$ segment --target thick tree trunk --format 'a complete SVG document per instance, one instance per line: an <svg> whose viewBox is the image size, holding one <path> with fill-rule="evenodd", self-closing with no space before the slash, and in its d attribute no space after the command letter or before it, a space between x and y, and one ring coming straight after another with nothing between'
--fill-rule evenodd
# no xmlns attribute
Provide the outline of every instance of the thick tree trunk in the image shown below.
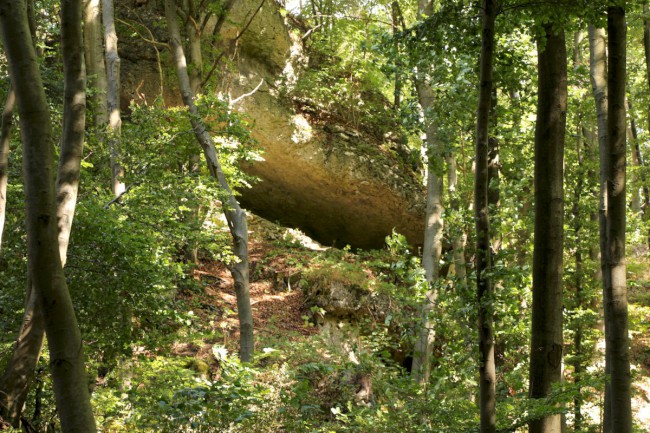
<svg viewBox="0 0 650 433"><path fill-rule="evenodd" d="M562 330L563 220L564 215L563 160L567 102L567 64L564 31L554 30L552 24L545 24L545 37L538 40L538 103L535 133L535 195L535 213L533 271L533 295L530 363L530 398L541 399L550 395L552 386L562 380L562 359L563 339ZM531 420L529 424L529 433L561 433L562 417L558 414Z"/></svg>
<svg viewBox="0 0 650 433"><path fill-rule="evenodd" d="M114 18L114 9L113 0L104 0L102 5L105 41L105 52L107 87L108 138L108 142L111 156L111 185L114 196L119 197L125 192L125 185L123 181L124 173L120 162L121 156L121 125L120 94L120 67L121 61L118 54L117 42L118 40L115 27Z"/></svg>
<svg viewBox="0 0 650 433"><path fill-rule="evenodd" d="M7 95L4 108L2 114L0 129L0 247L1 249L3 232L4 231L8 180L8 158L10 150L10 145L11 131L13 124L13 114L15 106L15 93L11 84L10 84Z"/></svg>
<svg viewBox="0 0 650 433"><path fill-rule="evenodd" d="M77 19L74 10L70 13L69 2L63 4L67 20L62 27L62 48L64 59L65 85L63 126L59 164L56 185L58 232L59 253L63 267L65 266L68 244L76 205L85 128L85 73L80 28L69 25L69 19ZM39 307L36 291L28 284L27 302L22 324L13 353L0 382L3 393L0 400L7 411L7 417L13 425L18 425L28 392L35 375L35 368L38 362L45 332L42 311Z"/></svg>
<svg viewBox="0 0 650 433"><path fill-rule="evenodd" d="M101 0L84 0L84 14L83 18L84 28L84 47L86 66L88 77L88 86L94 90L94 95L90 102L94 119L94 125L97 133L101 140L105 134L105 129L108 122L108 112L107 91L108 87L104 59L103 36L101 12Z"/></svg>
<svg viewBox="0 0 650 433"><path fill-rule="evenodd" d="M490 228L488 199L489 195L489 117L492 95L493 56L494 50L494 28L496 13L496 4L494 0L483 0L482 17L482 45L480 61L479 92L477 119L475 183L475 192L476 262L477 296L478 302L478 337L480 356L479 366L480 388L480 433L492 433L496 431L496 375L494 351L494 336L492 310L493 286L489 276L491 265Z"/></svg>
<svg viewBox="0 0 650 433"><path fill-rule="evenodd" d="M23 153L23 161L27 207L28 261L30 278L40 299L40 305L43 310L51 360L50 365L59 416L63 432L96 432L83 360L81 336L65 280L58 249L55 194L51 174L51 142L52 136L48 106L29 29L25 3L20 0L9 0L0 4L0 28L19 107ZM81 47L81 13L80 2L63 0L62 5L62 32L64 42Z"/></svg>
<svg viewBox="0 0 650 433"><path fill-rule="evenodd" d="M607 136L608 96L606 80L607 74L606 38L604 29L596 28L591 24L588 28L590 47L590 76L597 112L598 137L600 160L600 187L599 222L599 231L601 258L601 278L604 288L609 284L610 274L606 259L606 226L608 202L606 183L609 161L606 156ZM610 390L610 383L607 382L605 388L603 419L603 433L612 433L611 417ZM607 299L608 293L603 290L603 306L605 322L610 314L611 304ZM605 360L605 374L610 375L611 364L609 348L606 347ZM605 328L606 340L609 329Z"/></svg>
<svg viewBox="0 0 650 433"><path fill-rule="evenodd" d="M233 241L233 251L239 261L231 265L230 270L233 276L237 299L238 314L240 326L240 359L245 362L250 361L254 348L253 323L249 289L248 236L246 215L234 196L219 162L215 145L200 116L194 101L194 95L192 91L179 29L176 19L176 5L174 0L165 0L165 10L170 38L172 52L183 100L189 111L190 119L194 133L203 150L210 172L227 195L228 199L223 205L225 214Z"/></svg>
<svg viewBox="0 0 650 433"><path fill-rule="evenodd" d="M604 287L607 302L611 303L611 313L605 322L607 341L611 358L611 421L617 433L630 433L632 429L631 394L631 384L627 316L626 266L625 259L626 191L626 112L625 108L626 58L626 37L625 2L620 6L609 6L607 14L608 46L608 67L607 82L608 92L607 147L606 158L610 159L607 169L607 189L608 201L606 231L606 260L610 275L609 284Z"/></svg>

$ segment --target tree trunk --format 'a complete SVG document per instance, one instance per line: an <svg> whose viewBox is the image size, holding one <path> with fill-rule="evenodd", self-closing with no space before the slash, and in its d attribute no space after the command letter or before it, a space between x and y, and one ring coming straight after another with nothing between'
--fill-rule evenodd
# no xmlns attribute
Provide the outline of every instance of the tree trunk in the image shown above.
<svg viewBox="0 0 650 433"><path fill-rule="evenodd" d="M91 432L96 431L84 366L81 336L66 283L58 249L55 194L51 174L51 142L52 136L48 106L29 29L25 3L21 0L8 0L0 4L0 28L18 103L23 147L23 164L27 205L28 265L29 274L43 310L50 354L50 364L57 406L63 432ZM81 13L80 2L64 0L62 4L62 28L63 44L81 49Z"/></svg>
<svg viewBox="0 0 650 433"><path fill-rule="evenodd" d="M635 119L632 111L633 109L631 101L626 96L626 105L630 120L628 125L626 121L626 131L627 139L630 144L631 156L631 162L634 167L638 168L642 166L642 161L639 144L638 143L638 137ZM633 188L631 192L632 199L630 207L633 213L638 214L642 212L642 195L638 186L638 183L633 181Z"/></svg>
<svg viewBox="0 0 650 433"><path fill-rule="evenodd" d="M8 158L10 150L10 145L11 131L13 124L13 114L15 106L15 93L11 84L10 84L7 95L4 108L2 114L0 129L0 247L1 249L3 232L4 231L8 180Z"/></svg>
<svg viewBox="0 0 650 433"><path fill-rule="evenodd" d="M237 298L238 315L240 324L240 359L245 362L250 361L254 347L253 324L249 290L248 236L246 216L236 199L229 185L219 162L215 145L200 116L194 101L178 24L176 20L176 5L174 0L165 0L165 10L170 38L172 53L179 81L179 85L184 103L188 107L190 119L194 133L203 150L210 173L217 181L228 197L227 203L223 204L225 214L233 241L233 251L239 261L231 265L230 270L233 276Z"/></svg>
<svg viewBox="0 0 650 433"><path fill-rule="evenodd" d="M554 29L551 23L544 25L545 37L538 39L538 102L535 135L535 154L534 193L535 207L533 269L533 294L530 362L530 398L543 399L550 394L552 386L562 381L562 350L563 346L562 325L563 224L564 208L563 173L563 158L567 102L567 64L564 31ZM562 417L558 414L531 420L529 424L529 433L561 433Z"/></svg>
<svg viewBox="0 0 650 433"><path fill-rule="evenodd" d="M185 27L188 38L188 61L191 66L188 70L190 81L190 86L194 95L202 94L202 83L203 59L201 47L201 31L200 26L202 21L200 11L196 10L193 0L183 0L183 6L184 12L187 17Z"/></svg>
<svg viewBox="0 0 650 433"><path fill-rule="evenodd" d="M27 291L27 300L20 330L10 359L0 380L0 404L2 408L0 415L14 427L19 429L21 418L31 385L36 373L36 368L44 341L45 327L43 316L43 310L40 306L39 300L29 277L26 285Z"/></svg>
<svg viewBox="0 0 650 433"><path fill-rule="evenodd" d="M572 211L574 236L576 240L574 256L575 262L575 276L574 280L575 290L574 308L576 312L580 312L584 308L583 289L583 259L582 250L580 243L583 216L581 212L580 204L584 185L584 178L587 173L583 172L582 168L583 164L582 151L582 126L578 125L576 145L576 149L578 168L574 190ZM582 427L582 406L583 398L581 394L582 385L583 363L582 343L583 335L582 325L578 319L575 327L573 340L574 346L574 350L572 363L574 371L574 382L577 391L574 400L574 431L580 431Z"/></svg>
<svg viewBox="0 0 650 433"><path fill-rule="evenodd" d="M610 278L603 290L607 293L606 302L611 304L609 317L605 318L606 335L611 359L611 421L617 433L630 433L632 429L631 394L631 384L627 316L626 266L625 261L626 191L626 112L625 108L626 58L626 37L625 2L620 6L610 6L607 11L608 49L608 69L607 80L608 94L607 147L606 158L610 159L607 169L607 190L608 202L606 228L606 248L605 253Z"/></svg>
<svg viewBox="0 0 650 433"><path fill-rule="evenodd" d="M438 278L440 261L442 249L443 227L443 186L444 154L441 143L437 140L437 129L434 121L425 114L434 111L435 95L424 74L419 70L415 75L415 86L424 120L425 143L427 154L427 192L424 241L422 263L428 285L428 289L422 302L420 313L421 322L414 348L412 371L414 380L420 384L427 384L430 376L432 348L435 336L431 314L434 308L437 297L436 283ZM419 0L419 12L421 16L429 16L432 12L432 3L427 0Z"/></svg>
<svg viewBox="0 0 650 433"><path fill-rule="evenodd" d="M450 227L452 246L452 250L455 278L455 284L458 289L465 289L467 286L467 274L465 254L465 247L467 237L462 223L457 227ZM454 154L447 155L447 172L449 203L449 208L454 212L460 212L460 202L457 191L458 178L457 173L457 162Z"/></svg>
<svg viewBox="0 0 650 433"><path fill-rule="evenodd" d="M186 17L185 22L185 28L188 39L188 72L191 90L194 96L203 93L203 58L201 46L202 39L200 24L202 21L201 16L201 12L195 9L195 5L193 0L183 0L183 12ZM198 149L189 156L189 170L192 174L200 172L200 149ZM187 246L188 260L196 264L199 262L198 253L198 247L195 241L190 241ZM200 206L192 210L191 218L198 222L201 218L201 211ZM221 11L225 16L228 11Z"/></svg>
<svg viewBox="0 0 650 433"><path fill-rule="evenodd" d="M643 39L646 66L647 82L650 89L650 9L646 1L643 5L644 36ZM650 221L650 188L645 184L643 188L644 194L642 208L643 213L642 217L646 224ZM637 141L636 145L641 165L645 165L641 157ZM650 131L650 104L648 110L648 131ZM647 236L646 242L649 248L650 246L650 228Z"/></svg>
<svg viewBox="0 0 650 433"><path fill-rule="evenodd" d="M66 16L66 24L62 26L62 48L64 59L65 83L63 126L59 164L56 185L59 254L63 267L65 265L72 222L76 205L85 128L85 73L81 41L76 42L81 33L68 24L70 19L76 19L73 11L70 16ZM1 402L7 411L7 417L14 426L18 425L30 386L33 381L43 342L44 328L42 309L38 307L37 293L28 282L27 301L22 324L13 353L0 382L3 393ZM70 12L69 4L63 3L66 13Z"/></svg>
<svg viewBox="0 0 650 433"><path fill-rule="evenodd" d="M500 202L499 149L499 143L497 137L489 137L488 142L488 207L495 214L491 216L490 229L491 230L490 239L491 249L494 255L500 251L502 242L500 231L498 227L494 227L492 221L495 221Z"/></svg>
<svg viewBox="0 0 650 433"><path fill-rule="evenodd" d="M489 144L489 118L492 95L493 56L494 50L494 28L496 13L496 5L494 0L483 0L482 15L482 46L480 59L479 96L477 117L476 148L475 191L476 263L477 296L478 302L478 337L480 356L479 366L480 386L480 433L492 433L496 431L496 375L494 351L494 336L492 310L493 288L489 275L491 268L490 228L488 199L489 193Z"/></svg>
<svg viewBox="0 0 650 433"><path fill-rule="evenodd" d="M88 77L88 86L94 90L91 107L94 118L94 125L100 141L103 139L108 121L108 113L107 90L108 86L104 58L103 37L101 13L100 6L101 0L84 0L84 14L83 18L84 30L84 47L86 66Z"/></svg>
<svg viewBox="0 0 650 433"><path fill-rule="evenodd" d="M400 19L401 13L398 1L393 1L391 4L391 15L392 25L393 45L395 60L394 66L395 68L393 109L396 111L400 110L402 93L402 66L400 58L400 49L398 35L400 27Z"/></svg>
<svg viewBox="0 0 650 433"><path fill-rule="evenodd" d="M108 142L111 158L111 185L114 197L119 197L125 192L125 185L123 182L124 173L120 162L121 156L121 126L120 95L120 67L121 61L118 54L117 43L118 40L115 27L114 18L114 9L113 0L103 0L103 18L105 38L105 52L107 87L108 138Z"/></svg>
<svg viewBox="0 0 650 433"><path fill-rule="evenodd" d="M606 259L606 228L608 201L606 183L609 161L606 156L608 107L607 74L606 38L604 29L596 28L590 24L588 28L590 47L590 76L597 112L598 137L600 160L600 190L599 231L601 258L601 277L604 289L608 285L611 278ZM603 420L603 433L612 433L611 417L610 390L610 382L606 382L605 389ZM611 303L606 298L610 295L603 290L603 306L605 322L609 316ZM610 352L606 346L605 361L605 373L609 376L611 367ZM606 341L608 330L606 326L605 331Z"/></svg>

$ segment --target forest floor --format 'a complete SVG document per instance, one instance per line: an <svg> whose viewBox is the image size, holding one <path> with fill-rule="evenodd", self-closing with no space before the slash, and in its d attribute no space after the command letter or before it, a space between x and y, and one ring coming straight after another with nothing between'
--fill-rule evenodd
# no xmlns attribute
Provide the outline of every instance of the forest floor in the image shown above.
<svg viewBox="0 0 650 433"><path fill-rule="evenodd" d="M303 371L305 377L319 379L310 383L310 388L296 391L295 376L283 384L289 392L285 396L293 392L305 392L304 399L312 403L300 402L300 412L320 403L325 407L325 415L343 400L343 390L350 367L339 370L327 370L326 363L345 362L345 355L341 356L341 348L331 350L324 345L323 331L312 323L313 313L301 287L301 272L320 256L323 248L300 235L262 221L253 221L250 248L251 276L250 294L256 335L256 352L275 351L282 360L256 361L256 381L271 389L277 385L284 368L288 371ZM239 335L235 292L232 277L224 263L205 261L196 267L192 274L199 288L181 290L177 295L179 302L191 312L192 321L191 330L173 337L170 347L162 351L165 357L177 358L180 366L187 366L187 359L196 360L206 366L199 369L210 381L218 382L224 370L217 352L223 349L234 356L237 352ZM630 328L632 339L631 359L633 367L633 405L637 425L650 426L650 283L650 268L636 264L630 274L632 281L630 293ZM295 429L286 429L269 424L266 429L255 429L251 431L322 431L303 426ZM596 422L601 415L600 408L594 404L588 414ZM234 395L247 395L252 392L239 389ZM592 400L597 404L601 397L594 395ZM641 432L650 432L647 426Z"/></svg>
<svg viewBox="0 0 650 433"><path fill-rule="evenodd" d="M264 221L258 221L252 225L266 236L254 235L250 243L251 277L250 294L257 339L263 341L270 337L291 341L308 340L320 332L310 321L310 311L300 287L292 287L291 277L299 273L296 262L289 251L278 252L277 242L269 241L268 237L278 239L279 233L286 230ZM633 379L633 408L637 422L650 431L650 266L640 266L638 262L635 268L643 270L629 273L632 283L630 293L630 326L632 338L631 359ZM238 323L236 313L236 298L231 274L222 262L203 262L194 270L194 278L206 284L204 292L185 295L188 302L200 306L194 312L206 323L212 323L215 317L222 318L213 324L224 331L224 340L219 343L236 353L238 337ZM306 243L306 250L324 250L317 244L298 232L298 241ZM209 358L211 345L207 343L203 348L195 347L194 356ZM599 408L594 407L590 414L595 419L601 416ZM191 355L192 351L179 350L178 355Z"/></svg>

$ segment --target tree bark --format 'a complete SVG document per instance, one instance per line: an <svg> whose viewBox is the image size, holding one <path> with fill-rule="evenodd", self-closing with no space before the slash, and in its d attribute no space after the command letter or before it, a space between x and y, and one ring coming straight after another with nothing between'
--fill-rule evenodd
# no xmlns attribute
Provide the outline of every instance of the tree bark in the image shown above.
<svg viewBox="0 0 650 433"><path fill-rule="evenodd" d="M494 336L492 310L493 286L489 276L492 264L490 243L489 198L489 143L489 118L492 95L493 55L494 51L494 29L496 13L496 2L492 0L483 0L482 15L482 46L480 60L479 94L477 118L476 147L475 190L476 263L477 296L478 302L478 337L480 356L479 368L480 384L480 432L485 433L494 433L496 429L496 375L494 351Z"/></svg>
<svg viewBox="0 0 650 433"><path fill-rule="evenodd" d="M418 71L415 75L415 86L424 119L425 144L427 152L427 192L424 241L422 262L428 287L420 309L421 323L417 333L414 349L412 372L414 380L420 384L427 384L430 376L432 348L435 337L431 316L437 297L436 283L439 275L439 266L442 250L443 226L443 187L444 153L442 144L438 141L436 123L426 114L434 111L435 101L435 95L424 73ZM432 13L431 1L419 0L419 14L426 17Z"/></svg>
<svg viewBox="0 0 650 433"><path fill-rule="evenodd" d="M455 286L461 290L467 288L467 274L465 254L465 248L467 236L464 230L464 225L459 224L459 227L450 227L452 246L452 250L455 278ZM449 208L455 212L460 212L460 202L457 191L458 180L457 169L457 161L453 154L447 155L447 172L449 203Z"/></svg>
<svg viewBox="0 0 650 433"><path fill-rule="evenodd" d="M77 12L70 2L63 2L62 7L62 48L64 64L64 102L63 125L56 189L59 255L63 267L65 265L73 218L76 206L85 131L86 97L85 91L86 83L81 32L81 27L70 24L72 20L77 20ZM7 412L7 417L13 425L18 425L30 386L33 381L43 342L44 328L42 309L38 307L37 293L28 282L27 302L22 324L13 353L0 382L3 391L0 401Z"/></svg>
<svg viewBox="0 0 650 433"><path fill-rule="evenodd" d="M629 124L627 127L627 138L630 143L631 155L631 161L633 166L639 168L644 166L644 164L639 144L635 118L632 111L633 109L631 101L626 97L626 104L630 119ZM648 194L648 189L645 185L641 188L638 187L638 182L634 182L633 185L631 206L631 210L635 213L641 213L644 209Z"/></svg>
<svg viewBox="0 0 650 433"><path fill-rule="evenodd" d="M119 197L124 193L125 185L123 181L124 173L120 162L121 156L121 125L120 94L120 67L121 61L118 54L117 42L118 40L115 27L114 18L114 7L113 0L103 0L102 6L105 40L105 53L107 88L108 142L110 151L111 161L111 186L114 197Z"/></svg>
<svg viewBox="0 0 650 433"><path fill-rule="evenodd" d="M596 28L590 24L588 29L590 48L590 76L597 112L598 137L600 160L600 176L599 233L601 257L601 277L603 288L608 286L611 278L606 259L606 227L608 203L607 188L606 189L609 160L606 156L607 138L608 133L607 129L608 107L607 72L606 38L604 29ZM612 433L610 396L611 397L610 384L608 380L605 386L603 421L603 433ZM611 304L608 300L609 294L603 289L603 306L605 323L611 314L610 309ZM610 349L606 346L605 355L605 373L609 376L611 368ZM605 339L607 340L608 327L605 327Z"/></svg>
<svg viewBox="0 0 650 433"><path fill-rule="evenodd" d="M203 59L201 47L201 34L200 23L202 22L201 15L201 11L195 9L194 0L183 0L183 6L184 12L187 17L185 26L188 39L188 61L191 66L188 70L190 81L190 86L194 95L202 94L202 83Z"/></svg>
<svg viewBox="0 0 650 433"><path fill-rule="evenodd" d="M101 0L84 0L84 13L83 17L84 31L84 47L86 66L88 77L88 86L94 90L94 95L90 102L94 119L94 125L100 140L101 141L105 135L105 130L108 123L108 111L107 92L108 86L104 59L103 36L101 12Z"/></svg>
<svg viewBox="0 0 650 433"><path fill-rule="evenodd" d="M45 327L43 315L43 310L40 305L36 292L29 277L26 286L27 298L23 319L11 357L0 380L0 394L1 416L13 426L19 429L21 418L31 385L34 379L38 362L44 341Z"/></svg>
<svg viewBox="0 0 650 433"><path fill-rule="evenodd" d="M13 114L15 106L15 93L10 83L2 115L0 129L0 250L2 245L2 237L4 232L8 179L8 158L10 150L10 145L11 131L13 124Z"/></svg>
<svg viewBox="0 0 650 433"><path fill-rule="evenodd" d="M643 40L646 66L646 71L648 87L650 88L650 8L647 2L644 2L643 7L643 12L644 34ZM643 188L644 194L642 207L643 215L642 213L643 220L647 223L650 219L650 188L645 184ZM637 152L641 165L645 166L639 150L638 149L638 141L636 144ZM649 105L647 114L648 118L648 130L650 133L650 105ZM650 246L650 228L647 237L646 242L649 248Z"/></svg>
<svg viewBox="0 0 650 433"><path fill-rule="evenodd" d="M51 174L51 144L52 136L48 106L29 29L25 3L21 0L8 0L0 4L0 28L18 103L23 147L23 164L27 205L28 263L29 274L43 310L51 360L50 364L57 406L63 432L96 432L83 359L81 336L66 283L58 249L55 194ZM64 43L76 44L81 48L81 2L64 0L62 4L62 31Z"/></svg>
<svg viewBox="0 0 650 433"><path fill-rule="evenodd" d="M583 257L580 242L582 227L582 214L580 205L584 183L584 177L587 173L583 172L581 168L583 164L582 151L582 126L578 125L576 145L576 152L579 172L577 174L574 189L572 210L574 235L576 240L576 245L574 245L575 275L574 281L575 291L574 307L576 311L580 311L584 307L583 290L584 278ZM582 384L582 377L584 366L582 345L583 333L582 325L579 320L574 330L574 350L572 363L574 370L574 383L576 386L577 394L574 398L574 430L579 432L582 428L582 406L583 398L581 394Z"/></svg>
<svg viewBox="0 0 650 433"><path fill-rule="evenodd" d="M607 169L607 187L608 203L606 227L606 257L610 278L603 290L607 293L606 300L610 305L610 317L606 316L605 327L610 330L606 334L611 360L611 421L617 433L630 433L632 429L631 394L631 384L627 316L627 302L625 248L626 204L626 111L625 107L626 59L626 38L625 1L621 1L619 6L609 6L607 11L608 49L608 64L607 85L608 89L607 150L606 157L610 159Z"/></svg>
<svg viewBox="0 0 650 433"><path fill-rule="evenodd" d="M245 362L250 361L254 348L253 323L249 289L248 236L246 215L234 196L219 162L215 145L201 118L195 103L187 68L187 64L181 40L180 32L176 17L176 5L174 0L165 0L165 10L173 57L179 81L179 85L184 103L188 109L191 123L195 135L203 150L210 173L218 182L220 186L226 193L228 198L227 203L223 204L224 212L233 240L233 251L239 261L229 266L233 276L237 298L238 316L240 324L240 359Z"/></svg>
<svg viewBox="0 0 650 433"><path fill-rule="evenodd" d="M533 267L533 290L529 393L531 399L543 399L549 395L553 385L562 381L562 354L563 342L562 329L563 221L564 214L563 159L567 101L567 63L564 30L553 30L553 24L544 24L545 37L538 39L538 102L535 135L535 160L534 187L535 213ZM557 414L529 421L529 433L561 433L562 417Z"/></svg>

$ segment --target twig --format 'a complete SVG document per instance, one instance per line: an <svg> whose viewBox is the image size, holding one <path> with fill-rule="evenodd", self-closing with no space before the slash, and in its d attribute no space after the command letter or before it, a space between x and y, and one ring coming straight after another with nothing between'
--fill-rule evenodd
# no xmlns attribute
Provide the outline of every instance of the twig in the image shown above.
<svg viewBox="0 0 650 433"><path fill-rule="evenodd" d="M252 95L257 92L264 82L264 79L261 79L259 84L251 91L247 93L241 95L235 99L231 101L230 105L232 106L239 102L243 99Z"/></svg>
<svg viewBox="0 0 650 433"><path fill-rule="evenodd" d="M109 209L110 206L115 203L119 203L119 201L122 197L123 196L130 191L130 190L134 185L138 185L138 183L127 186L124 191L120 193L120 194L110 201L104 206L104 209Z"/></svg>

